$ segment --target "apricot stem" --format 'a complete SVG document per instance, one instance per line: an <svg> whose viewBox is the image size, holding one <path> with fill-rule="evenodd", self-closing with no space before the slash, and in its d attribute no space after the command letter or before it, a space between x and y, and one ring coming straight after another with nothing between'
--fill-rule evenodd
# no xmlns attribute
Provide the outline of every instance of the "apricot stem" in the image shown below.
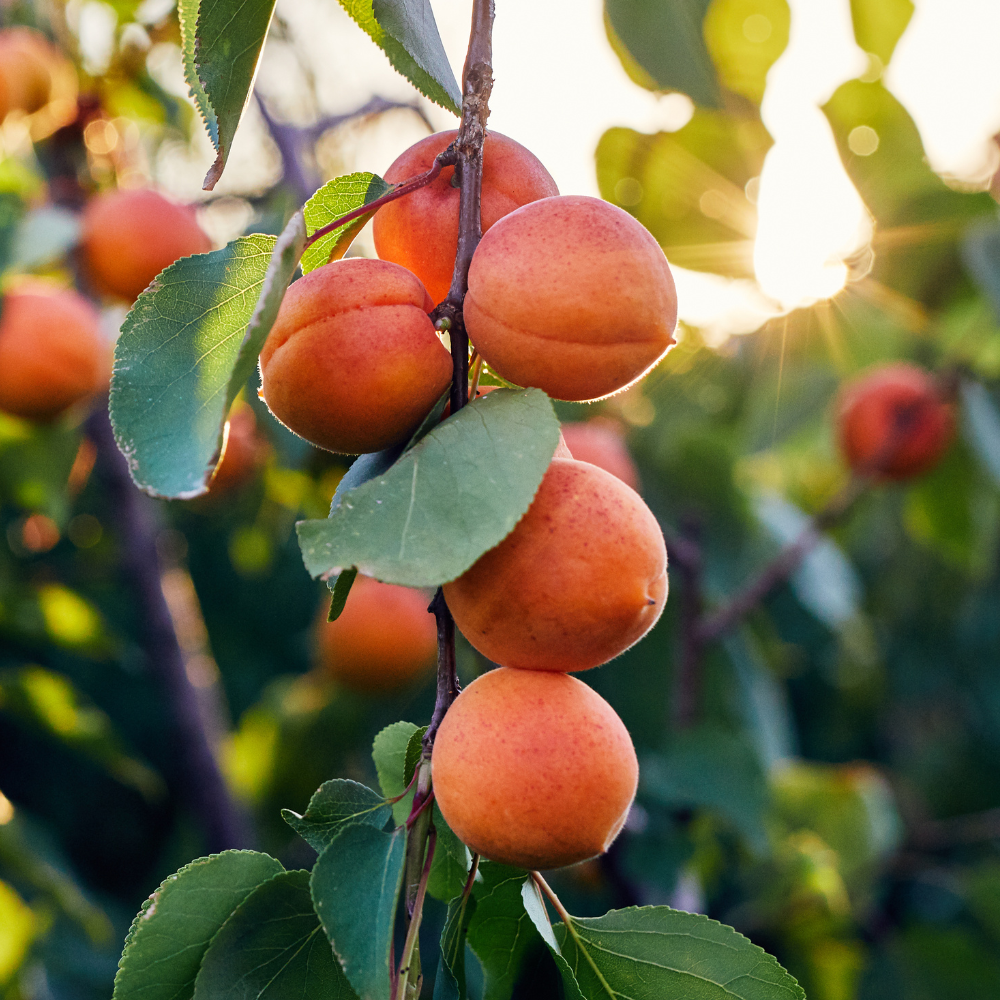
<svg viewBox="0 0 1000 1000"><path fill-rule="evenodd" d="M426 854L418 886L411 919L407 932L399 967L394 996L396 1000L406 1000L412 972L416 971L419 977L419 953L417 945L428 879L432 864L436 843L436 831L431 823L428 833ZM419 990L413 990L415 996Z"/></svg>

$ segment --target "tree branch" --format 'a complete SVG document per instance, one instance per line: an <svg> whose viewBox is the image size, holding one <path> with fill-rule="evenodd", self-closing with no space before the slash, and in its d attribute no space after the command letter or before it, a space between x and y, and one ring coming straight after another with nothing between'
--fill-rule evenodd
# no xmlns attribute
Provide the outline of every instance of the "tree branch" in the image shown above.
<svg viewBox="0 0 1000 1000"><path fill-rule="evenodd" d="M139 492L130 479L127 463L116 444L106 405L97 408L87 420L86 429L98 452L93 472L108 496L115 519L122 573L128 590L139 605L141 627L140 642L154 677L162 688L173 723L176 754L180 763L181 796L199 819L205 834L208 853L251 846L249 825L235 805L225 785L213 751L211 737L198 693L187 676L183 654L164 595L156 543L156 513L151 500Z"/></svg>

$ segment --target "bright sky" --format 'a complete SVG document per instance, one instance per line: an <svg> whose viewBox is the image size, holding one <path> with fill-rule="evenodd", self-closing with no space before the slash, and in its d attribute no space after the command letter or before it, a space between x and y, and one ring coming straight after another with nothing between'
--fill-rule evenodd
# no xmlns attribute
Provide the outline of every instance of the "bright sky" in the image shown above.
<svg viewBox="0 0 1000 1000"><path fill-rule="evenodd" d="M677 270L681 317L718 335L755 329L768 315L832 295L844 284L842 259L868 240L868 216L841 166L827 121L819 110L839 84L864 72L868 61L853 41L848 0L791 0L792 29L789 47L772 69L761 114L775 141L761 177L755 268L762 293L752 284ZM685 122L685 101L675 95L658 98L629 81L604 35L601 0L540 3L536 0L497 0L491 126L529 146L547 166L564 193L598 194L592 154L605 129L619 124L645 131L677 128ZM1000 33L999 0L917 0L917 11L888 70L886 81L917 121L934 168L968 179L985 177L997 154L988 137L1000 130L1000 61L995 52ZM408 100L414 93L332 0L279 0L278 8L309 56L322 112L342 112L361 105L372 93ZM416 117L396 112L370 128L353 130L323 164L340 172L358 169L384 170L395 156L424 132ZM242 129L221 187L236 190L271 180L278 164L261 152L260 123L252 113ZM472 0L431 0L457 77L464 58ZM157 172L170 186L191 196L211 157L204 139L198 156L179 148L166 151ZM288 50L271 44L258 82L264 93L302 93L300 71ZM428 110L437 128L453 127L454 118L438 108ZM290 108L307 119L318 110L301 104Z"/></svg>

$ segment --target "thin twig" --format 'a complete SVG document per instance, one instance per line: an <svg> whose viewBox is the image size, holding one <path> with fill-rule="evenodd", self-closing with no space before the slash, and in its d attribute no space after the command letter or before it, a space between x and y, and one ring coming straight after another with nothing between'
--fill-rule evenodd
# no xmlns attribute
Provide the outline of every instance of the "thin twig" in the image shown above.
<svg viewBox="0 0 1000 1000"><path fill-rule="evenodd" d="M412 914L405 941L398 972L395 994L396 1000L405 1000L414 964L419 968L419 953L417 946L425 896L436 844L436 832L432 824L428 832L426 856L422 869ZM414 990L415 995L420 990Z"/></svg>

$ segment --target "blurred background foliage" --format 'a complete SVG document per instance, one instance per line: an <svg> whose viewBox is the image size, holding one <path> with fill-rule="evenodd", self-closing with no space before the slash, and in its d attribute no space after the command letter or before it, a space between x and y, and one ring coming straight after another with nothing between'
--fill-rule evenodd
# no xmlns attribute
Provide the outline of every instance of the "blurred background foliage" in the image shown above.
<svg viewBox="0 0 1000 1000"><path fill-rule="evenodd" d="M908 0L850 0L855 36L869 63L861 76L838 87L823 108L844 167L867 210L867 235L837 262L838 288L788 308L757 286L757 190L772 138L760 114L769 70L785 49L794 20L783 0L606 0L608 40L637 86L685 93L695 103L673 131L607 130L594 152L599 192L643 221L677 266L743 281L766 307L751 331L735 337L683 323L677 347L644 383L596 407L559 404L565 421L608 417L627 439L646 499L669 535L698 545L709 606L732 594L797 534L847 480L830 419L842 380L873 364L902 357L951 375L960 387L960 437L937 469L908 485L875 486L739 627L705 652L695 724L676 724L676 681L684 582L671 571L672 598L654 632L618 660L583 676L622 714L641 756L641 792L624 834L606 857L556 874L553 881L572 913L599 914L610 906L665 902L727 921L777 956L803 983L811 1000L975 1000L1000 996L1000 225L988 175L977 187L933 172L914 121L881 78L914 10ZM120 509L95 468L98 448L79 409L46 426L0 414L0 994L7 1000L107 997L131 915L159 880L212 846L188 785L142 608L123 568ZM308 864L310 850L280 820L281 807L302 811L315 787L333 775L373 782L372 737L394 720L428 721L433 681L379 696L339 688L317 662L314 634L330 595L305 574L293 531L296 519L323 516L348 461L313 449L274 423L249 384L242 405L253 458L235 479L195 502L148 502L161 583L185 665L233 799L248 819L246 843L274 853L287 865ZM78 208L97 189L176 179L187 168L200 179L205 140L183 88L168 88L180 30L170 2L1 3L3 25L31 24L56 41L72 63L77 100L38 117L9 116L0 131L0 272L6 289L30 273L72 283ZM261 95L264 174L250 162L239 185L201 202L200 219L218 243L244 232L277 232L311 186L346 167L365 128L394 136L392 156L425 130L426 105L377 100L358 115L323 116L301 59L305 122ZM264 66L291 72L296 42L280 7ZM462 642L459 668L465 681L489 666ZM111 339L124 311L108 306L103 316Z"/></svg>

